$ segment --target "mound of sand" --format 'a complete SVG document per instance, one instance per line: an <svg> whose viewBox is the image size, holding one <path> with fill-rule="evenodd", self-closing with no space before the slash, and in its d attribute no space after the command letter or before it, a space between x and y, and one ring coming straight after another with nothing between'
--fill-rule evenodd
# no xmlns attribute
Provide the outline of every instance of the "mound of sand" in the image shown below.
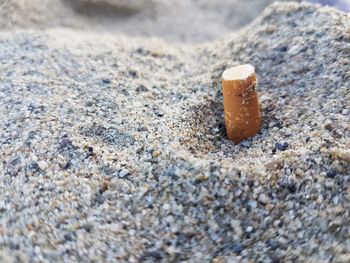
<svg viewBox="0 0 350 263"><path fill-rule="evenodd" d="M9 31L0 33L0 130L0 189L0 256L4 262L74 261L133 262L155 261L226 262L248 261L279 262L347 262L350 257L350 226L348 221L350 208L350 95L349 91L350 69L350 19L346 14L332 9L308 4L278 3L271 6L247 28L211 43L199 45L170 44L156 39L127 37L117 34L64 28ZM227 140L224 129L220 76L224 69L242 63L250 63L256 66L260 82L259 90L264 121L262 131L253 138L235 146Z"/></svg>

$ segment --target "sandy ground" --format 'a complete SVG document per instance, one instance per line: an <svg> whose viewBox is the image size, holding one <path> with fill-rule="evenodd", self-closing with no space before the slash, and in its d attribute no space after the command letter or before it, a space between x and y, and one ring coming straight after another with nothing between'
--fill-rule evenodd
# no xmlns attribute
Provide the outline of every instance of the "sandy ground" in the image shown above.
<svg viewBox="0 0 350 263"><path fill-rule="evenodd" d="M3 262L325 262L350 262L350 90L350 20L348 15L332 8L296 2L274 3L246 27L236 30L252 19L251 12L242 12L206 1L178 1L179 10L184 10L183 19L175 16L157 26L169 13L160 12L171 2L161 1L58 1L35 1L28 2L16 0L5 7L0 22L5 30L0 33L0 212L0 257ZM236 145L227 140L224 129L220 76L224 69L242 63L253 63L259 76L259 91L264 122L261 132L253 138ZM192 18L186 4L198 11L191 14L201 22L212 14L225 14L210 30L202 22L185 23ZM165 27L174 23L185 24L189 30ZM111 23L118 13L128 17L117 17L126 28ZM129 19L143 21L142 26L128 25ZM243 19L231 18L230 14L241 14ZM99 30L109 23L109 30ZM48 19L48 6L53 15Z"/></svg>

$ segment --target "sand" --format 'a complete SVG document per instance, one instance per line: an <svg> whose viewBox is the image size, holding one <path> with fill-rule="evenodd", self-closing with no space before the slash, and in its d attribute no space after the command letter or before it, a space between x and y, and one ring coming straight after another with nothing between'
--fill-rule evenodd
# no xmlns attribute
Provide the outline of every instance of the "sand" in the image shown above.
<svg viewBox="0 0 350 263"><path fill-rule="evenodd" d="M5 28L0 34L0 157L0 257L3 262L236 262L348 262L350 258L350 95L349 91L350 71L350 20L348 15L333 8L311 4L290 2L272 4L259 17L243 28L229 24L219 32L208 33L202 28L193 36L195 25L189 25L189 34L165 32L165 39L160 39L163 25L144 32L115 28L99 31L105 21L88 22L74 11L61 12L69 7L65 1L47 1L56 15L50 20L36 0L25 6L18 0L5 8L0 22ZM259 94L262 106L263 127L258 135L237 145L228 141L225 134L220 76L225 69L243 63L255 65L259 78ZM135 20L149 12L148 3L161 8L165 1L132 1L121 14L131 12ZM14 9L29 14L16 20ZM196 1L197 9L212 2ZM114 11L98 5L100 12ZM104 1L103 6L122 2ZM28 9L39 14L32 17ZM87 6L97 4L91 0Z"/></svg>
<svg viewBox="0 0 350 263"><path fill-rule="evenodd" d="M11 0L7 6L5 16L0 23L1 28L12 30L16 28L36 28L43 29L63 26L86 31L105 32L117 34L126 34L130 36L160 37L173 42L200 42L213 40L237 28L247 24L251 21L269 4L274 0L225 0L221 1L195 0L50 0L29 0Z"/></svg>

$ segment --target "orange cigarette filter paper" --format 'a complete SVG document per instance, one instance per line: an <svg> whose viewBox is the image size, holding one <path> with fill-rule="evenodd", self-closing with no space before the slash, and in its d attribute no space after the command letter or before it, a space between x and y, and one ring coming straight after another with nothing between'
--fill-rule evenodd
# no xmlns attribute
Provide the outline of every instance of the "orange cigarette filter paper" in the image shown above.
<svg viewBox="0 0 350 263"><path fill-rule="evenodd" d="M257 134L259 132L261 125L261 120L260 107L258 99L258 95L256 90L257 84L257 80L254 67L252 65L246 64L227 69L222 75L222 85L224 101L225 120L227 135L229 139L235 143L238 143Z"/></svg>

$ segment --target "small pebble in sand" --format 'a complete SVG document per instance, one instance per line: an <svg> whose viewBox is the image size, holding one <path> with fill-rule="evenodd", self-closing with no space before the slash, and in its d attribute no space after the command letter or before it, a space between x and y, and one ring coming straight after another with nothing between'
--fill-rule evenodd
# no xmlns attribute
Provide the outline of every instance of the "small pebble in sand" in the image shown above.
<svg viewBox="0 0 350 263"><path fill-rule="evenodd" d="M48 165L44 160L42 160L38 162L38 165L40 169L44 171L45 170L47 169Z"/></svg>
<svg viewBox="0 0 350 263"><path fill-rule="evenodd" d="M332 169L333 170L328 171L326 175L328 176L326 177L333 178L337 175L337 172L336 171Z"/></svg>
<svg viewBox="0 0 350 263"><path fill-rule="evenodd" d="M334 129L333 125L330 123L328 123L324 126L326 130L331 131Z"/></svg>
<svg viewBox="0 0 350 263"><path fill-rule="evenodd" d="M288 54L292 56L293 56L297 55L300 51L300 47L298 46L293 46L288 50Z"/></svg>
<svg viewBox="0 0 350 263"><path fill-rule="evenodd" d="M119 177L122 178L127 177L125 176L129 175L129 170L125 169L122 169L119 173Z"/></svg>
<svg viewBox="0 0 350 263"><path fill-rule="evenodd" d="M252 226L248 226L246 229L246 233L247 232L249 233L253 231L253 227Z"/></svg>
<svg viewBox="0 0 350 263"><path fill-rule="evenodd" d="M238 243L235 243L237 244L233 244L231 247L231 250L235 253L239 253L243 251L244 250L244 246L242 244Z"/></svg>
<svg viewBox="0 0 350 263"><path fill-rule="evenodd" d="M276 143L275 145L275 149L282 151L284 151L288 149L289 145L289 144L285 142L283 143Z"/></svg>
<svg viewBox="0 0 350 263"><path fill-rule="evenodd" d="M263 194L263 193L259 195L258 201L263 204L264 204L264 205L269 203L270 202L270 198L265 194Z"/></svg>
<svg viewBox="0 0 350 263"><path fill-rule="evenodd" d="M170 204L166 203L163 205L163 209L167 211L171 209L171 208Z"/></svg>

